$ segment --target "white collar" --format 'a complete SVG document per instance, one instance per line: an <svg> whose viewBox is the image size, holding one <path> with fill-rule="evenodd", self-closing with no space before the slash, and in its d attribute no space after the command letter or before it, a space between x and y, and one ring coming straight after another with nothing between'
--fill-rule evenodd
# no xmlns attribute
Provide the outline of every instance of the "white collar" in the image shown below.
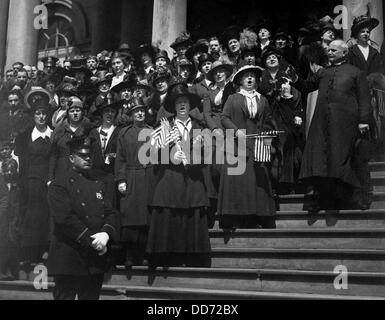
<svg viewBox="0 0 385 320"><path fill-rule="evenodd" d="M253 98L258 97L259 99L261 95L256 90L248 91L247 91L241 88L239 92L242 95L246 97Z"/></svg>
<svg viewBox="0 0 385 320"><path fill-rule="evenodd" d="M35 127L32 132L31 136L32 140L32 142L36 141L37 139L41 137L43 139L47 138L45 137L51 138L51 135L53 131L48 127L47 128L44 132L41 132Z"/></svg>
<svg viewBox="0 0 385 320"><path fill-rule="evenodd" d="M115 129L115 126L113 125L107 130L104 129L103 131L109 136L112 134ZM101 126L98 128L98 129L99 134L102 130L102 127Z"/></svg>

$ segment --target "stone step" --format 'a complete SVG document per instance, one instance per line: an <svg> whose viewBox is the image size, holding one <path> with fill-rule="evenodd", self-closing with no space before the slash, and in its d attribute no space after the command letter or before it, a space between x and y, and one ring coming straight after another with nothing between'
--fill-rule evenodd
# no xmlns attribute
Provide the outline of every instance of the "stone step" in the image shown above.
<svg viewBox="0 0 385 320"><path fill-rule="evenodd" d="M278 211L276 215L276 221L277 229L298 228L329 228L333 227L342 228L385 228L385 209L374 209L365 211L353 210L329 211L321 211L315 214L311 214L306 211Z"/></svg>
<svg viewBox="0 0 385 320"><path fill-rule="evenodd" d="M114 286L104 286L101 298L101 300L148 300L152 299L157 300L165 299L170 300L190 300L194 301L207 300L306 300L384 300L384 297L372 296L329 295L313 294L270 292L226 290L199 289L178 287L162 287L134 286L116 286L116 295L106 295L106 289L113 290ZM50 290L42 292L34 290L32 282L24 281L16 281L12 282L0 282L0 300L52 300L52 294ZM54 284L50 282L49 286L52 287Z"/></svg>
<svg viewBox="0 0 385 320"><path fill-rule="evenodd" d="M319 248L328 249L381 249L385 248L385 229L380 228L364 229L338 229L340 228L322 229L303 228L299 229L285 229L265 230L259 229L243 230L239 229L233 232L229 232L221 230L210 230L210 234L212 247L247 248L276 248L274 249L289 248L296 249L300 248L307 249L315 249Z"/></svg>
<svg viewBox="0 0 385 320"><path fill-rule="evenodd" d="M348 272L347 285L346 290L337 290L334 284L336 278L339 274L332 271L313 271L291 270L265 269L238 269L232 268L228 269L220 268L158 268L155 270L149 270L145 267L134 267L128 274L123 267L118 267L116 271L111 272L106 278L106 284L113 286L125 286L178 287L185 287L197 289L226 290L297 293L316 294L349 295L376 296L385 297L385 273L353 272Z"/></svg>
<svg viewBox="0 0 385 320"><path fill-rule="evenodd" d="M334 271L335 267L341 265L345 266L349 272L381 272L385 270L385 250L363 250L357 249L353 250L337 249L273 249L267 248L263 249L257 248L234 248L214 247L211 254L212 260L212 267L217 268L244 268L267 269L309 270L320 271Z"/></svg>
<svg viewBox="0 0 385 320"><path fill-rule="evenodd" d="M369 162L369 167L371 172L376 171L385 171L385 162L371 162L370 164Z"/></svg>
<svg viewBox="0 0 385 320"><path fill-rule="evenodd" d="M299 194L291 194L289 195L283 195L279 196L280 211L301 211L306 210L307 206L312 202L313 196L309 195ZM373 201L370 209L385 209L385 192L375 191L373 194Z"/></svg>

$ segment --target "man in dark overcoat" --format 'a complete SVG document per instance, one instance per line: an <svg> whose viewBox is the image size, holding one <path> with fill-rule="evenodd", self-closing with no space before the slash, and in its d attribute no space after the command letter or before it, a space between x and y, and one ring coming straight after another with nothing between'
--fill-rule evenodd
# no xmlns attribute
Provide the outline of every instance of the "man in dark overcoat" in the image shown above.
<svg viewBox="0 0 385 320"><path fill-rule="evenodd" d="M305 149L299 178L314 185L316 194L320 196L311 208L311 211L319 211L323 196L329 200L327 204L331 210L341 205L341 201L348 196L350 191L346 193L349 188L359 188L360 184L356 173L352 166L352 159L355 144L361 132L368 130L369 126L370 93L365 73L345 62L348 51L348 46L341 39L331 42L328 52L331 66L323 69L315 70L315 74L307 81L300 80L294 85L302 91L312 92L319 87L319 94Z"/></svg>
<svg viewBox="0 0 385 320"><path fill-rule="evenodd" d="M56 179L50 186L48 194L49 203L54 223L53 237L49 254L48 267L48 274L54 277L55 284L54 293L54 300L74 300L77 296L79 300L95 300L99 299L105 272L111 267L110 250L110 244L116 235L116 222L117 216L116 212L111 206L105 195L104 184L98 181L94 181L89 178L89 171L92 165L90 139L83 136L73 138L68 144L70 148L69 160L71 164L67 175Z"/></svg>

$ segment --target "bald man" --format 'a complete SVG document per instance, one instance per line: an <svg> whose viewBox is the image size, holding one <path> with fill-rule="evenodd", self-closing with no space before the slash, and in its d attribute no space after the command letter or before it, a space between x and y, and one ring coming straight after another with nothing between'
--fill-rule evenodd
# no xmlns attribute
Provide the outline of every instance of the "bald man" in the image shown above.
<svg viewBox="0 0 385 320"><path fill-rule="evenodd" d="M314 74L308 81L298 79L294 86L304 93L320 90L303 157L300 177L304 182L314 186L315 194L315 200L309 209L316 212L322 209L344 209L347 201L351 201L355 193L355 202L362 210L370 208L370 200L361 193L362 185L359 172L353 166L354 161L353 156L356 150L355 146L357 139L369 129L370 93L365 73L345 61L349 50L346 43L341 40L336 40L330 43L328 51L331 66L324 68L315 65L311 66Z"/></svg>

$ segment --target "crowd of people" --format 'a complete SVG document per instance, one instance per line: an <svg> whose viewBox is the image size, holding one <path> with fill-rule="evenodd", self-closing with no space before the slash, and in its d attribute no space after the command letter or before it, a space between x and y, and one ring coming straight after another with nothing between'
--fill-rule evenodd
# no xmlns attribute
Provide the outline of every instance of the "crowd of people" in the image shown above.
<svg viewBox="0 0 385 320"><path fill-rule="evenodd" d="M77 283L59 276L71 274L86 275L97 267L102 270L100 259L114 253L111 244L120 249L127 270L134 265L165 266L210 266L209 230L218 219L220 228L229 233L238 228L274 228L279 194L306 193L314 199L307 209L313 213L325 209L370 209L372 192L368 164L371 159L380 160L383 155L372 151L383 147L385 124L385 57L370 38L371 31L378 26L379 20L362 15L354 20L351 40L347 43L339 39L332 20L327 18L310 22L298 31L295 39L283 30L274 31L268 23L248 28L228 27L220 36L194 41L186 31L171 44L175 56L150 44L145 44L133 51L124 43L114 52L103 51L95 56L73 56L61 63L56 57L45 57L43 70L17 62L5 74L0 89L0 160L1 164L0 187L0 280L17 279L17 270L48 260L49 272L57 277L57 284ZM195 128L211 133L213 141L231 136L238 143L246 141L245 171L234 175L228 173L235 165L226 159L223 163L195 164L188 157L196 142L191 135ZM138 138L143 130L153 130L166 125L179 136L170 143L177 148L155 148L159 159L166 150L173 161L144 164L138 155L145 142ZM258 159L256 150L259 139L253 137L268 132L276 133L262 141L270 154L265 160ZM99 288L103 279L96 277L91 282ZM67 266L67 257L77 266ZM94 264L84 263L92 257ZM115 264L119 254L115 250Z"/></svg>

